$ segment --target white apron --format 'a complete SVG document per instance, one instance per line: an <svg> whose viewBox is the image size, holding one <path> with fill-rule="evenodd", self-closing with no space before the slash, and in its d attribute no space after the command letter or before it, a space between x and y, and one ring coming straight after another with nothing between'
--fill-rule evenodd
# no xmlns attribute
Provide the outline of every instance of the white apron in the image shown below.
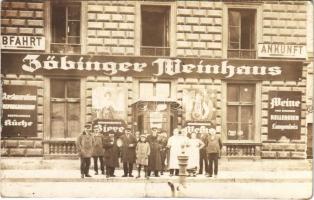
<svg viewBox="0 0 314 200"><path fill-rule="evenodd" d="M170 147L169 169L179 169L179 166L178 157L181 153L182 149L181 148L181 144L187 143L188 138L185 136L171 136L168 141L168 145L166 145Z"/></svg>
<svg viewBox="0 0 314 200"><path fill-rule="evenodd" d="M198 140L200 139L190 139L189 143L188 154L189 158L188 162L188 166L187 168L189 169L197 167L197 170L199 167L199 163L200 159L199 150L200 150L199 148L201 145L201 141Z"/></svg>

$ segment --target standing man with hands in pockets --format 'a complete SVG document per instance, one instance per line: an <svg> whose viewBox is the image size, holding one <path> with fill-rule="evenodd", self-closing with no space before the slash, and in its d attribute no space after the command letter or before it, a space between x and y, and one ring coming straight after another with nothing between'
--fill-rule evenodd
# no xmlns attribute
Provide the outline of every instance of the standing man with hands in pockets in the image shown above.
<svg viewBox="0 0 314 200"><path fill-rule="evenodd" d="M208 136L207 143L206 151L208 156L209 166L208 165L209 171L209 177L212 177L214 171L214 177L216 178L218 173L218 160L220 152L222 147L222 143L220 137L216 135L216 130L213 128L212 127L209 131L210 135ZM214 170L213 169L213 164L214 166Z"/></svg>
<svg viewBox="0 0 314 200"><path fill-rule="evenodd" d="M92 153L93 155L93 150L94 140L92 134L91 136L91 131L92 127L91 124L87 124L84 126L84 130L82 134L77 138L77 142L76 143L77 149L80 159L81 163L80 164L81 178L87 177L91 177L89 174L89 170L91 161Z"/></svg>

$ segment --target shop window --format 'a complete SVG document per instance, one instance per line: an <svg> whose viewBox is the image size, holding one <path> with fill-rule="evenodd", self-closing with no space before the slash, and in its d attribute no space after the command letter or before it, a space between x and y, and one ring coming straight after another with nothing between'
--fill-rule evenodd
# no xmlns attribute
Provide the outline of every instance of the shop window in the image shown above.
<svg viewBox="0 0 314 200"><path fill-rule="evenodd" d="M170 83L158 83L144 82L140 82L139 89L140 87L140 97L141 99L154 98L154 97L161 98L170 98L171 94L170 87Z"/></svg>
<svg viewBox="0 0 314 200"><path fill-rule="evenodd" d="M169 37L169 20L170 6L153 6L141 5L141 28L142 32L141 37L141 55L164 56L170 56Z"/></svg>
<svg viewBox="0 0 314 200"><path fill-rule="evenodd" d="M51 43L51 53L79 53L81 50L81 41L80 37L81 33L81 4L72 2L67 4L63 2L58 1L52 2L51 11L51 34L52 38Z"/></svg>
<svg viewBox="0 0 314 200"><path fill-rule="evenodd" d="M51 136L53 138L72 138L77 137L80 132L80 126L81 128L80 119L80 81L78 80L51 79L51 91L50 96L51 96L50 100L51 108L50 118Z"/></svg>
<svg viewBox="0 0 314 200"><path fill-rule="evenodd" d="M228 58L243 58L254 59L256 56L256 48L255 28L256 10L252 9L229 9L228 12Z"/></svg>
<svg viewBox="0 0 314 200"><path fill-rule="evenodd" d="M254 140L255 130L254 132L255 126L254 120L255 118L255 85L243 84L228 84L227 87L227 140Z"/></svg>

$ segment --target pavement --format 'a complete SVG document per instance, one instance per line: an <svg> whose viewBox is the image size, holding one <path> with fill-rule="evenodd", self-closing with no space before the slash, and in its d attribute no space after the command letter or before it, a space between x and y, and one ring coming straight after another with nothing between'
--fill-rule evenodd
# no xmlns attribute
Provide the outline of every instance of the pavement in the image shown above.
<svg viewBox="0 0 314 200"><path fill-rule="evenodd" d="M94 175L93 164L90 169L91 178L81 179L79 169L79 160L47 160L40 158L12 158L1 158L0 164L1 174L1 195L4 197L92 197L111 197L173 197L167 182L171 182L178 186L178 177L174 176L170 177L168 172L164 173L161 177L152 177L145 179L142 171L142 177L138 179L132 177L122 178L123 169L117 169L115 172L116 177L106 178L105 175ZM209 178L204 175L197 175L197 177L186 177L187 188L181 190L179 196L184 197L223 198L278 198L289 199L293 198L302 199L312 196L312 160L233 160L221 159L219 162L219 170L217 178ZM137 175L135 168L132 175ZM178 197L179 193L174 195Z"/></svg>
<svg viewBox="0 0 314 200"><path fill-rule="evenodd" d="M124 182L126 181L130 183L144 182L158 183L170 181L177 182L179 177L174 176L170 177L168 171L163 175L159 177L150 177L148 181L143 177L145 173L141 172L142 178L128 177L126 178L122 177L124 171L120 170L116 170L115 173L116 177L106 178L106 175L94 175L94 170L90 170L91 178L81 178L79 170L55 170L49 169L44 170L40 169L41 170L3 170L1 174L1 179L7 182ZM195 177L187 177L188 182L202 183L209 182L239 182L241 183L258 182L312 182L312 171L292 170L294 171L240 171L236 172L228 171L219 171L217 178L210 178L203 175L198 175ZM133 175L136 177L137 173L134 169Z"/></svg>

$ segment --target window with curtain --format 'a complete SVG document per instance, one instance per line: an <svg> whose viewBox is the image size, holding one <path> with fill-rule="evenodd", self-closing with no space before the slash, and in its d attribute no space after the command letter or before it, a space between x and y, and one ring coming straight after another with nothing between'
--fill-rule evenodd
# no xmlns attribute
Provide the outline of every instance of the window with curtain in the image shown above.
<svg viewBox="0 0 314 200"><path fill-rule="evenodd" d="M255 84L227 84L227 140L254 140L255 126Z"/></svg>

